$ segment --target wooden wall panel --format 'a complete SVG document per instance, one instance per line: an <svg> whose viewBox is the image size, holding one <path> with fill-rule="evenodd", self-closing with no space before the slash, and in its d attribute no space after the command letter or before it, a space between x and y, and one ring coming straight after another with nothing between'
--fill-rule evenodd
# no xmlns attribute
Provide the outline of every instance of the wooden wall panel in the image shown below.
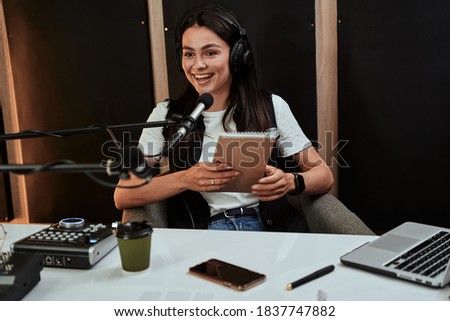
<svg viewBox="0 0 450 321"><path fill-rule="evenodd" d="M338 188L339 184L338 175L339 164L338 153L338 140L339 136L338 131L338 72L337 67L338 61L337 38L337 0L315 0L316 48L317 116L317 122L318 142L321 147L318 151L322 157L331 168L335 181L331 194L338 196Z"/></svg>

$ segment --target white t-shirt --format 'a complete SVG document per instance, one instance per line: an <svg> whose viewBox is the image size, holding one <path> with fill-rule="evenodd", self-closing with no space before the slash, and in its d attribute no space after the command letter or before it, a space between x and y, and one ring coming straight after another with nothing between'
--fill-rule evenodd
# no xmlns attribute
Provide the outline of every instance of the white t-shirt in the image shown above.
<svg viewBox="0 0 450 321"><path fill-rule="evenodd" d="M292 113L288 105L280 96L272 95L276 123L279 135L278 142L279 154L284 157L291 156L311 146L310 140L306 137ZM201 194L209 204L211 215L213 215L228 209L253 206L258 204L258 198L250 193L203 192ZM203 147L201 159L204 162L211 161L214 154L215 147L215 143L219 134L226 132L222 124L222 118L225 113L225 109L224 111L212 112L204 111L202 114L204 118L205 130L203 141ZM140 146L144 154L149 155L156 155L162 152L164 146L165 138L162 133L162 128L144 128L139 141ZM148 118L148 122L159 121L165 120L168 109L168 101L158 103ZM231 118L229 125L231 131L236 131L236 125Z"/></svg>

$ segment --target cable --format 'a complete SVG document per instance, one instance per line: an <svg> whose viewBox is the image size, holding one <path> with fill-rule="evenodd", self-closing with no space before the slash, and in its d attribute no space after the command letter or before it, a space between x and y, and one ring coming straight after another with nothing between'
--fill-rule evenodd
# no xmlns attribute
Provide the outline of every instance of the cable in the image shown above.
<svg viewBox="0 0 450 321"><path fill-rule="evenodd" d="M18 134L37 134L44 137L55 137L60 138L64 137L64 135L60 135L49 132L38 130L34 130L30 129L32 130L24 130L17 133Z"/></svg>
<svg viewBox="0 0 450 321"><path fill-rule="evenodd" d="M31 129L29 130L24 130L17 133L16 135L31 134L35 134L42 137L49 137L62 138L68 136L74 135L76 130L67 130L65 134L59 134L55 133L58 131L46 131ZM116 147L120 148L120 143L116 138L113 132L110 128L109 126L102 124L94 124L87 127L88 129L93 128L104 129L108 132ZM86 129L83 130L86 131ZM64 131L59 131L62 132Z"/></svg>
<svg viewBox="0 0 450 321"><path fill-rule="evenodd" d="M121 148L121 144L120 143L116 138L113 132L109 127L109 126L102 124L94 124L88 127L91 128L102 128L106 130L110 136L112 140L116 146L117 148Z"/></svg>

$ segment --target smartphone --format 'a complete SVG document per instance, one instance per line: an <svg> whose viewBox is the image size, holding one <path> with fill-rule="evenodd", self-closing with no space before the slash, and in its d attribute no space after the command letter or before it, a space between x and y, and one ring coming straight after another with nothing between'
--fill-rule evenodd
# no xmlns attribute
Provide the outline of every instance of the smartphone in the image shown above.
<svg viewBox="0 0 450 321"><path fill-rule="evenodd" d="M263 282L267 277L263 274L259 273L216 259L209 259L209 260L189 268L189 272L193 274L211 281L242 291L246 290Z"/></svg>

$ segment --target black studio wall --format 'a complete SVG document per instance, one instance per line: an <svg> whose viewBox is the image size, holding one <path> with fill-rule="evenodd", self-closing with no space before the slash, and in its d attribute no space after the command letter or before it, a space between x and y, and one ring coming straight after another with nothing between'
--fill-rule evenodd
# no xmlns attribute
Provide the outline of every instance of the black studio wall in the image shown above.
<svg viewBox="0 0 450 321"><path fill-rule="evenodd" d="M339 178L340 199L360 216L371 228L382 231L409 220L448 227L448 216L450 212L450 203L448 199L448 182L450 178L450 129L449 125L450 111L450 2L443 0L420 1L416 0L378 1L345 0L338 2L339 20L339 126L340 140L348 141L341 153L349 167L340 167Z"/></svg>

